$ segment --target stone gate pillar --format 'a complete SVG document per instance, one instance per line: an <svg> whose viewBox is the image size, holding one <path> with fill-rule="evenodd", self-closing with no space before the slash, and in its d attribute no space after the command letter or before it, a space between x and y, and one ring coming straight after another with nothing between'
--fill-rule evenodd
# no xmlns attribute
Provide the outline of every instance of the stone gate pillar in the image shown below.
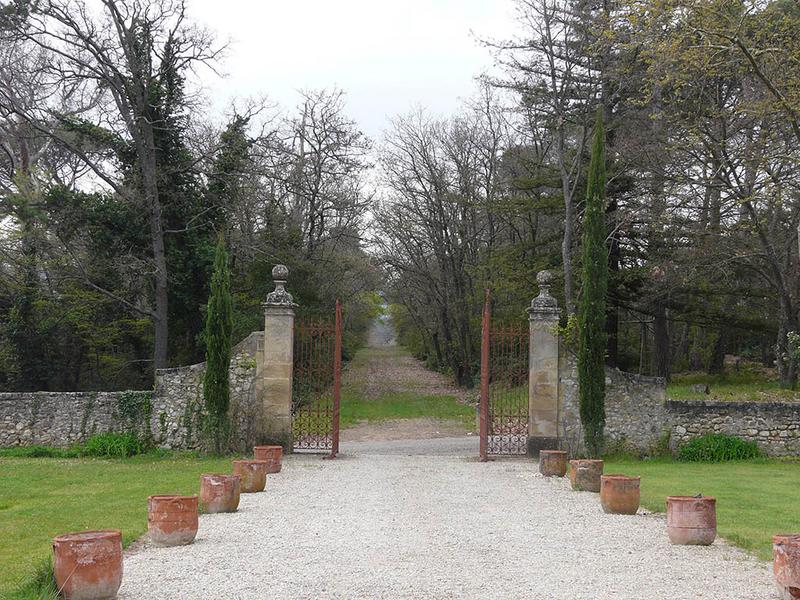
<svg viewBox="0 0 800 600"><path fill-rule="evenodd" d="M269 293L263 305L265 317L265 324L263 346L257 367L258 391L261 407L257 428L257 443L272 443L281 444L288 453L292 449L292 430L291 417L293 372L294 310L296 306L291 295L285 288L288 277L288 269L283 265L277 265L271 270L276 289Z"/></svg>
<svg viewBox="0 0 800 600"><path fill-rule="evenodd" d="M527 311L529 316L529 397L528 448L529 455L536 455L541 449L558 449L559 393L559 377L558 373L559 353L559 337L556 330L559 319L559 312L557 301L548 293L554 276L548 271L542 271L536 276L540 291L538 296L532 300L530 307Z"/></svg>

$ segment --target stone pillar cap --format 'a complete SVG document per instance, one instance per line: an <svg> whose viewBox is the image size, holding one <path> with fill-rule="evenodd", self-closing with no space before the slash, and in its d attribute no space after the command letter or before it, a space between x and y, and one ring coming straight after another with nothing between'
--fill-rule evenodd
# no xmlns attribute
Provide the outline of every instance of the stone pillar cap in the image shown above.
<svg viewBox="0 0 800 600"><path fill-rule="evenodd" d="M530 320L553 320L559 318L559 309L556 299L550 295L549 291L554 278L553 272L544 269L537 274L537 282L539 286L539 295L532 300L530 306L527 310Z"/></svg>
<svg viewBox="0 0 800 600"><path fill-rule="evenodd" d="M275 285L275 289L271 292L267 294L266 300L262 306L269 307L294 308L298 305L293 302L293 297L285 288L288 279L289 271L285 265L277 264L272 268L272 275Z"/></svg>

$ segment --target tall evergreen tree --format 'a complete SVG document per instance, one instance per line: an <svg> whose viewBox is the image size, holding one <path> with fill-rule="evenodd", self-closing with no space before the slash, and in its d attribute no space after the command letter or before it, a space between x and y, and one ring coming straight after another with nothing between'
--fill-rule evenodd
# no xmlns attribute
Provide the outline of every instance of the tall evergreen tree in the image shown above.
<svg viewBox="0 0 800 600"><path fill-rule="evenodd" d="M605 204L606 170L605 166L603 113L598 110L588 174L586 202L583 223L582 256L582 287L579 308L579 344L578 366L580 413L587 449L592 456L597 456L601 453L605 420L605 385L606 297L608 282L608 252L606 247Z"/></svg>
<svg viewBox="0 0 800 600"><path fill-rule="evenodd" d="M208 302L205 330L206 356L206 368L204 380L204 401L207 413L208 430L213 442L215 453L219 455L223 449L223 443L227 436L228 424L227 416L230 396L229 383L229 369L231 357L232 331L232 306L227 252L223 236L220 235L215 254L214 267L211 283L211 290Z"/></svg>

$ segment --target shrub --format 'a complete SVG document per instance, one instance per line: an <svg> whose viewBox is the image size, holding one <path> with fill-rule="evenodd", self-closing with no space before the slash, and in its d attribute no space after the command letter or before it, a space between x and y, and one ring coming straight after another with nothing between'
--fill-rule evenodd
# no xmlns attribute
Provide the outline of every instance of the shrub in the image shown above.
<svg viewBox="0 0 800 600"><path fill-rule="evenodd" d="M85 456L104 458L123 458L141 454L144 450L144 446L137 436L132 432L120 433L109 432L111 433L97 434L88 439L84 445L81 453Z"/></svg>
<svg viewBox="0 0 800 600"><path fill-rule="evenodd" d="M693 439L680 447L678 453L678 459L683 461L700 462L720 462L759 458L762 454L756 443L733 436L718 434L708 434Z"/></svg>

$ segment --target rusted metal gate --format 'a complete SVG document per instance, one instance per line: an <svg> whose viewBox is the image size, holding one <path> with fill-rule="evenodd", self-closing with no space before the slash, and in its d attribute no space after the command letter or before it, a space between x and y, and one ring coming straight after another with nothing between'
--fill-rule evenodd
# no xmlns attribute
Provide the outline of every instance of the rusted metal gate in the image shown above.
<svg viewBox="0 0 800 600"><path fill-rule="evenodd" d="M337 300L334 322L308 320L296 322L294 332L294 367L292 393L292 420L293 450L300 451L326 453L332 458L337 455L339 447L340 398L341 384L341 342L342 330L341 307Z"/></svg>
<svg viewBox="0 0 800 600"><path fill-rule="evenodd" d="M482 318L481 353L480 435L480 458L485 461L491 455L522 455L527 453L527 438L529 415L528 397L529 355L529 330L526 322L501 324L492 322L489 291L487 289Z"/></svg>

